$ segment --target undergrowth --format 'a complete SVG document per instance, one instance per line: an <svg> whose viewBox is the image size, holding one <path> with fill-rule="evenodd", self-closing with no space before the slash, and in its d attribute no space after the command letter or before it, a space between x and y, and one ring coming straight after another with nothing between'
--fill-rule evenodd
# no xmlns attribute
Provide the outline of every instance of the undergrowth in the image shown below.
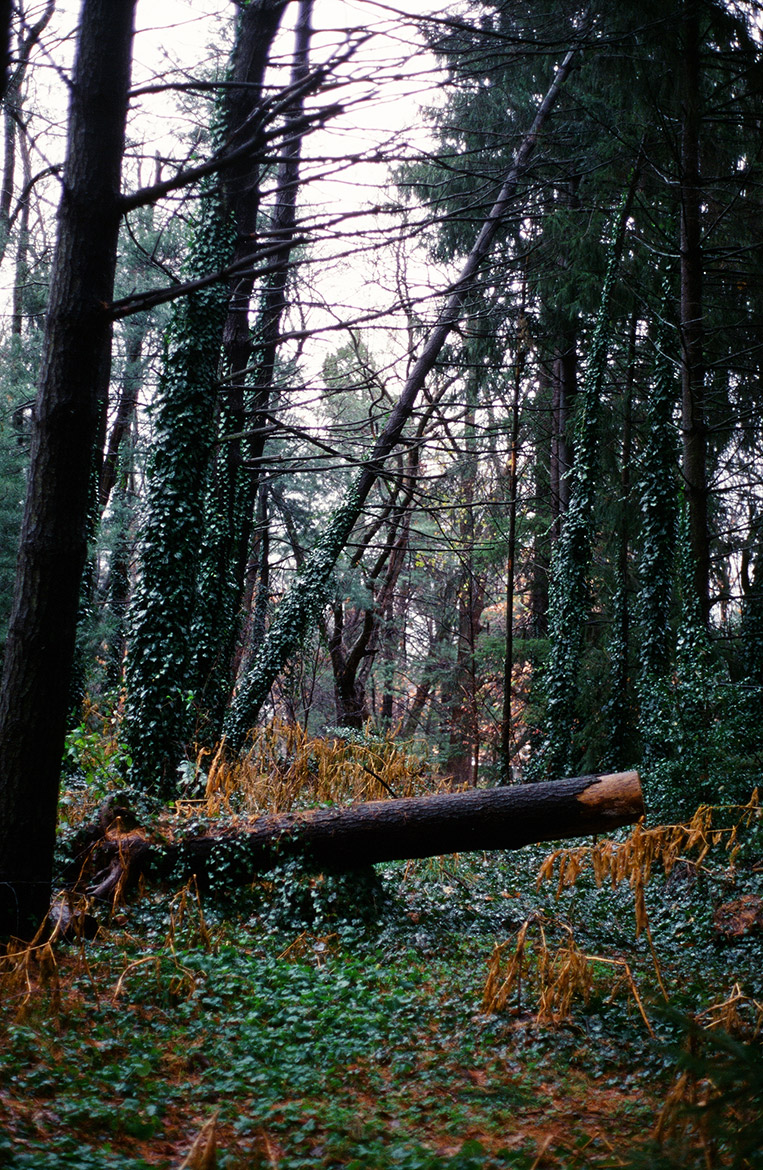
<svg viewBox="0 0 763 1170"><path fill-rule="evenodd" d="M173 893L144 889L106 912L72 899L55 932L7 950L0 966L0 1166L14 1169L181 1167L187 1170L338 1167L354 1170L482 1170L638 1166L755 1169L761 1167L763 971L763 827L756 797L744 808L700 809L687 825L644 828L603 841L392 864L340 879L307 873L292 859L233 898L200 895L192 883ZM88 911L101 923L93 941L76 937Z"/></svg>
<svg viewBox="0 0 763 1170"><path fill-rule="evenodd" d="M441 790L445 782L433 772L420 748L397 740L394 730L381 736L341 729L334 737L310 737L301 726L276 719L252 732L245 752L233 761L227 759L225 739L207 764L204 752L200 753L193 768L197 791L204 787L196 802L206 815L213 817L232 812L255 814L287 812L298 805L324 805L357 801L408 797Z"/></svg>

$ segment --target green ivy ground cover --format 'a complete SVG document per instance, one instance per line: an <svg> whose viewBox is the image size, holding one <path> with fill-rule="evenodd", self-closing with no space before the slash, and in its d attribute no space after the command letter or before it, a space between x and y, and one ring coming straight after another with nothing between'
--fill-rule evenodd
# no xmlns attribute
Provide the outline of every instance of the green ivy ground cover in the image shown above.
<svg viewBox="0 0 763 1170"><path fill-rule="evenodd" d="M711 918L718 903L757 888L755 841L730 875L723 856L652 882L647 891L649 915L674 1014L665 1015L646 939L634 940L632 895L626 886L599 889L584 876L556 902L553 888L534 888L542 850L387 866L380 884L367 878L333 881L310 878L292 866L227 904L209 901L201 919L194 899L152 894L122 909L92 943L55 946L57 972L28 968L32 987L6 976L0 1008L0 1167L12 1169L179 1167L205 1123L215 1116L216 1155L197 1149L187 1166L436 1170L644 1165L707 1166L708 1148L690 1124L683 1140L679 1128L660 1147L649 1143L662 1103L676 1081L676 1055L684 1048L699 1061L694 1084L713 1086L704 1108L715 1124L710 1164L755 1168L763 1162L749 1118L763 1103L760 1051L751 1033L738 1039L714 1032L711 1043L686 1043L686 1020L734 991L761 1001L763 946L754 930L733 941L720 939ZM483 1015L481 1001L491 953L533 915L541 915L549 945L572 930L578 946L587 953L627 960L656 1035L650 1038L632 994L613 985L612 969L600 962L588 1004L581 999L557 1026L537 1024L530 955L529 979L498 1015Z"/></svg>

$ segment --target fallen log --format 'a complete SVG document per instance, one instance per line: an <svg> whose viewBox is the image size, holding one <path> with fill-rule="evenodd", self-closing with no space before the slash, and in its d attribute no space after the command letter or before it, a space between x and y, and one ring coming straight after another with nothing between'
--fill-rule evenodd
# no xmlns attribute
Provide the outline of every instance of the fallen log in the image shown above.
<svg viewBox="0 0 763 1170"><path fill-rule="evenodd" d="M98 845L99 864L104 866L90 889L91 895L106 899L144 873L157 876L195 877L203 890L214 879L228 886L244 884L288 858L300 856L317 871L343 872L393 860L422 858L457 852L516 849L528 844L602 833L636 821L645 814L638 772L576 777L545 783L368 802L349 806L264 816L249 825L162 844L152 843L140 834L120 833Z"/></svg>

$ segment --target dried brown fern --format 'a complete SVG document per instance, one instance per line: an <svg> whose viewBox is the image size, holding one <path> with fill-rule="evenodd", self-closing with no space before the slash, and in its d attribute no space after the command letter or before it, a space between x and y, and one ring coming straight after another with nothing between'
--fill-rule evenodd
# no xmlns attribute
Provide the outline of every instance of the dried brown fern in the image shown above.
<svg viewBox="0 0 763 1170"><path fill-rule="evenodd" d="M626 880L634 895L636 937L645 934L662 995L667 1003L669 997L649 926L645 897L645 888L658 864L668 877L677 863L694 852L691 863L695 870L702 866L711 848L724 843L729 857L729 868L733 869L740 847L739 832L761 816L759 794L756 788L746 805L720 807L701 805L689 822L648 828L639 822L622 843L606 839L572 849L560 848L547 857L539 871L536 883L538 888L544 881L555 880L557 899L564 889L573 886L582 872L590 869L599 888L609 879L613 889ZM733 813L734 823L730 826L714 827L714 818L721 814L727 816Z"/></svg>
<svg viewBox="0 0 763 1170"><path fill-rule="evenodd" d="M0 955L0 986L4 1003L9 1004L17 1000L16 1014L17 1022L24 1019L34 999L43 994L48 996L53 1013L60 1011L61 985L58 964L53 946L50 925L47 917L30 943L17 940L8 941Z"/></svg>
<svg viewBox="0 0 763 1170"><path fill-rule="evenodd" d="M213 816L234 811L248 815L289 812L300 804L340 803L410 796L441 790L444 781L432 772L426 760L414 752L410 744L396 742L394 730L384 738L360 742L309 736L301 726L274 720L254 733L249 751L239 760L227 760L222 742L211 760L204 800L199 802L179 802L179 810Z"/></svg>
<svg viewBox="0 0 763 1170"><path fill-rule="evenodd" d="M512 996L516 996L514 1011L521 1012L523 986L532 993L536 1006L536 1018L539 1023L555 1026L569 1018L574 1003L581 1000L587 1003L597 985L608 992L611 1001L624 987L632 998L651 1037L656 1035L648 1018L629 965L625 961L582 952L575 941L572 929L566 924L553 921L540 914L536 914L525 921L515 937L495 947L489 963L488 975L483 993L482 1009L487 1015L507 1009ZM552 949L548 942L549 927L561 929L565 937L563 942ZM537 928L537 939L533 941L527 937L531 927ZM612 977L605 980L602 968L611 969Z"/></svg>
<svg viewBox="0 0 763 1170"><path fill-rule="evenodd" d="M648 828L639 823L622 843L607 839L573 848L558 848L545 859L538 873L537 887L545 881L555 881L557 898L586 871L591 871L599 888L608 880L614 888L626 880L634 893L635 937L645 933L661 993L667 1003L669 997L649 926L644 891L656 864L669 876L678 861L693 852L692 865L701 867L712 847L724 844L732 867L740 848L739 833L761 815L757 789L747 804L717 809L703 804L688 823ZM521 1010L522 979L533 981L539 1022L556 1024L569 1016L574 999L589 1000L597 967L611 967L614 978L609 989L610 1001L625 987L651 1036L655 1035L628 962L621 959L585 954L577 947L571 928L562 924L567 939L553 951L549 947L545 928L550 921L539 913L527 919L514 938L496 946L491 957L482 1002L483 1011L490 1013L505 1009L512 995L516 994L516 1009ZM731 994L696 1017L703 1027L722 1027L730 1032L739 1026L743 1009L754 1015L754 1029L756 1037L763 1026L763 1006L743 995L737 985ZM714 816L733 813L733 825L726 827L714 827ZM533 945L528 940L528 930L535 924L539 936Z"/></svg>

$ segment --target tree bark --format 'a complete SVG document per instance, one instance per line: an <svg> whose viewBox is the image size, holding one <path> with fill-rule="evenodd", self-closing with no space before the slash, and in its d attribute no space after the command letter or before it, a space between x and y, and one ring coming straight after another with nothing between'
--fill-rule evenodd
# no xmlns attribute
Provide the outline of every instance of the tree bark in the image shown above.
<svg viewBox="0 0 763 1170"><path fill-rule="evenodd" d="M703 300L703 275L700 155L700 98L701 80L699 7L695 0L685 0L683 7L684 53L683 104L681 133L680 232L680 315L682 411L683 471L689 508L689 525L695 589L704 621L708 622L710 609L710 567L707 464L707 427L705 398Z"/></svg>
<svg viewBox="0 0 763 1170"><path fill-rule="evenodd" d="M4 96L6 90L11 52L11 35L13 7L12 0L0 0L0 98Z"/></svg>
<svg viewBox="0 0 763 1170"><path fill-rule="evenodd" d="M213 873L223 871L228 885L246 884L255 873L268 870L289 857L300 856L317 871L344 872L387 861L436 856L456 852L517 849L528 844L608 832L636 821L645 814L638 772L568 778L545 783L360 803L346 808L322 809L259 818L249 829L239 828L225 835L201 837L163 847L149 844L143 836L126 834L99 846L99 862L107 863L90 894L108 898L125 881L133 882L143 872L195 877L203 889Z"/></svg>
<svg viewBox="0 0 763 1170"><path fill-rule="evenodd" d="M510 418L511 422L510 429L508 477L508 505L509 515L506 564L506 617L504 652L503 690L504 694L501 727L501 753L502 767L501 784L511 784L512 737L513 664L514 657L513 642L515 583L519 435L521 386L527 354L527 340L520 330L514 364L514 378ZM521 321L525 322L526 294L526 278L523 283L521 310L522 314Z"/></svg>
<svg viewBox="0 0 763 1170"><path fill-rule="evenodd" d="M0 692L0 936L30 934L48 908L56 823L58 790L80 590L92 499L91 476L108 386L111 350L111 328L107 308L112 299L119 218L120 170L124 144L135 0L84 0L72 86L67 153L38 397L35 408L30 470L14 596Z"/></svg>
<svg viewBox="0 0 763 1170"><path fill-rule="evenodd" d="M575 333L571 330L554 356L552 379L552 396L553 424L551 458L552 512L554 519L552 534L554 541L559 537L563 523L563 518L569 507L571 486L570 475L574 459L571 437L571 420L574 400L577 393L577 352L575 346Z"/></svg>
<svg viewBox="0 0 763 1170"><path fill-rule="evenodd" d="M254 593L249 560L260 481L259 473L245 463L258 465L266 442L266 411L270 404L282 308L289 269L290 242L294 228L301 136L285 130L282 147L269 246L282 245L271 257L272 275L261 294L264 306L254 327L250 319L255 288L256 259L233 276L227 317L222 334L223 364L228 384L220 396L223 427L234 434L217 456L216 481L224 516L222 555L232 574L236 618L221 656L232 688L247 634L244 601ZM229 98L227 111L233 148L245 138L262 97L262 86L270 49L286 6L285 0L260 0L255 13L251 6L240 26L239 41L234 55L233 76L246 84ZM233 264L242 265L253 252L253 242L262 236L261 185L263 165L259 152L253 152L223 176L227 205L237 228ZM291 86L303 84L309 71L310 13L300 12ZM290 121L299 121L304 111L304 96L302 92L287 113ZM201 682L213 670L212 661L198 663Z"/></svg>

